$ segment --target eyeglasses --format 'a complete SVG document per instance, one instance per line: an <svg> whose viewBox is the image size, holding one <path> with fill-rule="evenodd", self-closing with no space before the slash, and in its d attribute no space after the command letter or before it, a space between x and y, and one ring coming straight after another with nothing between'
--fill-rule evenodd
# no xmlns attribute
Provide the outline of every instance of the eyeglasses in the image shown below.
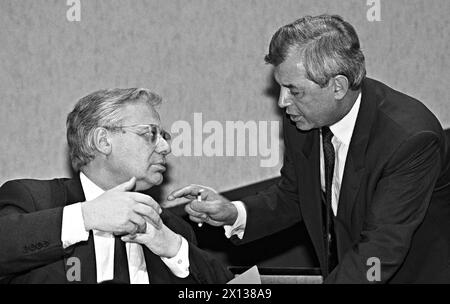
<svg viewBox="0 0 450 304"><path fill-rule="evenodd" d="M113 129L127 129L131 132L143 137L152 145L157 145L161 137L166 141L171 141L171 134L166 131L157 125L151 124L145 125L147 124L138 125L113 126L109 126L104 128L115 130Z"/></svg>

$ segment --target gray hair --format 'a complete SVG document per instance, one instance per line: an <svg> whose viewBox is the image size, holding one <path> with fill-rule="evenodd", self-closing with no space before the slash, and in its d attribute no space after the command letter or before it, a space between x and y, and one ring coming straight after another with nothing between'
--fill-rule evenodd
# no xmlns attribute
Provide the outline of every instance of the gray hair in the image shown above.
<svg viewBox="0 0 450 304"><path fill-rule="evenodd" d="M84 97L79 100L72 111L68 115L66 123L67 133L67 138L69 149L69 155L73 169L78 172L84 166L90 162L95 156L94 132L97 127L113 127L122 124L122 118L119 111L126 105L134 102L141 101L147 102L151 106L157 106L162 102L162 98L158 95L147 89L139 88L130 88L128 89L113 89L99 90Z"/></svg>
<svg viewBox="0 0 450 304"><path fill-rule="evenodd" d="M338 75L343 75L348 78L350 89L356 90L360 88L362 82L366 74L365 63L365 59L360 47L359 39L355 30L350 24L337 15L322 15L314 17L308 16L304 17L282 27L274 34L270 43L269 52L265 57L265 62L276 66L281 64L292 51L298 51L307 74L306 77L317 84L322 88L326 86L331 78Z"/></svg>

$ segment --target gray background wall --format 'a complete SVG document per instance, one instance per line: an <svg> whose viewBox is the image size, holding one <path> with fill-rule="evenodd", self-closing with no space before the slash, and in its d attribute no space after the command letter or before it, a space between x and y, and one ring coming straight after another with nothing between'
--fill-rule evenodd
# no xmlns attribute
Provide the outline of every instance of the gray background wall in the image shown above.
<svg viewBox="0 0 450 304"><path fill-rule="evenodd" d="M178 120L193 122L193 112L202 113L204 122L210 120L277 121L281 117L277 114L274 98L266 91L272 84L270 67L262 62L272 34L281 26L306 14L337 13L352 23L357 30L366 56L368 75L384 82L423 101L437 116L445 127L450 126L450 111L448 85L450 77L449 38L450 25L448 15L450 4L449 0L381 0L381 22L368 22L366 15L370 8L366 1L356 0L120 0L81 0L81 22L69 22L66 18L67 5L65 0L0 0L0 144L0 184L9 179L22 177L43 178L70 175L66 153L65 130L65 117L79 98L97 89L113 87L147 87L161 94L165 100L160 110L164 124L169 127ZM185 183L200 183L226 190L278 175L281 164L268 168L261 167L259 157L172 157L168 158L172 166L163 193Z"/></svg>

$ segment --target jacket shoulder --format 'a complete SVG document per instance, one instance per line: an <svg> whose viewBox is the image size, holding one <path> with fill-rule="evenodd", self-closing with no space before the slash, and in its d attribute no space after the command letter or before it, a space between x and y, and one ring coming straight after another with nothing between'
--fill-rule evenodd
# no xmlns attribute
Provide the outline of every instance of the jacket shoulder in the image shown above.
<svg viewBox="0 0 450 304"><path fill-rule="evenodd" d="M374 94L378 97L377 103L379 124L392 129L391 132L396 131L402 133L407 137L422 132L432 132L441 136L442 127L438 119L428 108L424 103L413 97L392 88L378 81L371 79L367 79L366 82L367 86L371 88L372 94Z"/></svg>

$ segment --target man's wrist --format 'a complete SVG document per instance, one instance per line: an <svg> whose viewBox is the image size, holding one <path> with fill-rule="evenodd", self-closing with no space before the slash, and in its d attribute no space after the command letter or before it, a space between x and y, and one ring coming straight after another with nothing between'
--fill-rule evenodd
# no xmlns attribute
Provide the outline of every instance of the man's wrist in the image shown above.
<svg viewBox="0 0 450 304"><path fill-rule="evenodd" d="M246 225L247 213L244 203L241 201L232 201L231 204L233 204L237 211L237 217L235 221L230 225L226 225L224 226L225 232L226 237L229 238L234 235L241 239L243 238L244 233Z"/></svg>
<svg viewBox="0 0 450 304"><path fill-rule="evenodd" d="M180 235L173 232L171 232L170 241L169 239L168 246L169 244L168 249L166 254L164 254L164 257L169 259L175 257L178 253L181 247L182 241L182 239Z"/></svg>
<svg viewBox="0 0 450 304"><path fill-rule="evenodd" d="M231 208L232 212L229 221L228 220L226 224L225 222L225 225L232 226L235 224L238 219L239 215L239 211L235 203L233 202L229 202L230 210Z"/></svg>
<svg viewBox="0 0 450 304"><path fill-rule="evenodd" d="M186 239L180 236L181 242L180 248L178 250L177 254L171 258L168 258L161 256L161 260L167 265L174 275L180 278L186 278L189 274L189 247L188 243Z"/></svg>

